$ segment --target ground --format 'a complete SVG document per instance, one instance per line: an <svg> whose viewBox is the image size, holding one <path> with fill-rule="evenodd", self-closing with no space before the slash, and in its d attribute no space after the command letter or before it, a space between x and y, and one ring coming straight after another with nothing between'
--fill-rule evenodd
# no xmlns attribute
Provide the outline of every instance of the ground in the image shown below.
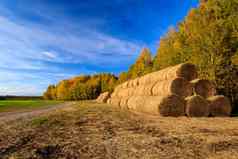
<svg viewBox="0 0 238 159"><path fill-rule="evenodd" d="M61 101L57 101L41 100L0 100L0 113L3 112L8 112L27 111L40 108L46 107L57 104L62 103Z"/></svg>
<svg viewBox="0 0 238 159"><path fill-rule="evenodd" d="M92 101L72 103L70 105L37 117L13 121L5 121L0 124L0 158L21 159L92 159L161 159L202 159L206 158L213 159L234 159L238 158L238 118L187 118L185 117L173 118L150 116L121 110L115 107L104 104L98 104Z"/></svg>

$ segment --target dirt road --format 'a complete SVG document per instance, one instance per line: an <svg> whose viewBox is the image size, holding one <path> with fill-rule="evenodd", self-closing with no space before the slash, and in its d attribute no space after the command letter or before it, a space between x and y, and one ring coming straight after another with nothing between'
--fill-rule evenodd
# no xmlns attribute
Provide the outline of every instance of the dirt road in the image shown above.
<svg viewBox="0 0 238 159"><path fill-rule="evenodd" d="M75 103L73 102L67 102L65 103L59 104L52 106L50 106L33 110L25 111L12 112L8 112L0 113L0 123L5 122L13 121L14 120L30 118L39 116L45 114L50 113L48 112L53 112L60 109L69 107Z"/></svg>

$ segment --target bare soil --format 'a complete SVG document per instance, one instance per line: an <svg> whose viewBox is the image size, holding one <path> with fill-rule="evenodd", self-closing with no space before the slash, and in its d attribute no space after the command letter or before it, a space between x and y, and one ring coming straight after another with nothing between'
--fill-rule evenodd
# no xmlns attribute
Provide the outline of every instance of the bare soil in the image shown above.
<svg viewBox="0 0 238 159"><path fill-rule="evenodd" d="M74 103L69 107L48 113L39 117L35 117L29 120L23 119L19 119L16 121L8 121L0 123L0 158L3 159L84 159L173 159L234 159L238 158L238 118L189 118L185 117L173 118L151 116L133 113L103 104L98 104L91 101Z"/></svg>

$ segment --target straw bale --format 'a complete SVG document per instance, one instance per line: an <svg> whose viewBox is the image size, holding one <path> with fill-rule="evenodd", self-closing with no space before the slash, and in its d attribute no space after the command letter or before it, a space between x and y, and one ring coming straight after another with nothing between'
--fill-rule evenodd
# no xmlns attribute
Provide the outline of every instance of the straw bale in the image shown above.
<svg viewBox="0 0 238 159"><path fill-rule="evenodd" d="M186 111L185 111L187 116L192 117L208 117L210 112L209 111L209 104L206 99L199 95L196 95L188 97L184 100L186 100Z"/></svg>
<svg viewBox="0 0 238 159"><path fill-rule="evenodd" d="M216 95L218 96L213 96L208 98L210 110L211 116L219 117L230 116L232 108L230 102L228 98L222 95Z"/></svg>
<svg viewBox="0 0 238 159"><path fill-rule="evenodd" d="M204 97L204 98L208 98L208 97L216 95L216 89L214 83L211 82L211 81L203 79L198 79L191 81L191 83L193 87L194 94L200 95Z"/></svg>
<svg viewBox="0 0 238 159"><path fill-rule="evenodd" d="M110 102L111 100L111 105L116 106L118 106L119 108L121 100L120 98L111 98Z"/></svg>
<svg viewBox="0 0 238 159"><path fill-rule="evenodd" d="M172 116L175 117L184 115L185 105L185 101L180 97L176 95L171 95L167 96L134 96L129 99L128 104L128 109L136 111L146 113L154 115L168 116Z"/></svg>
<svg viewBox="0 0 238 159"><path fill-rule="evenodd" d="M182 97L186 97L192 95L192 87L190 83L184 79L182 78L176 78L172 80L162 81L158 81L154 86L152 89L152 92L153 96L163 96L171 94L175 94L180 96Z"/></svg>
<svg viewBox="0 0 238 159"><path fill-rule="evenodd" d="M141 77L140 79L139 77L139 85L143 85L160 81L166 80L173 79L177 77L179 77L183 78L188 81L190 81L197 78L198 75L197 70L194 64L186 63L182 63L184 64L175 65L177 66L168 67L159 71L154 72Z"/></svg>

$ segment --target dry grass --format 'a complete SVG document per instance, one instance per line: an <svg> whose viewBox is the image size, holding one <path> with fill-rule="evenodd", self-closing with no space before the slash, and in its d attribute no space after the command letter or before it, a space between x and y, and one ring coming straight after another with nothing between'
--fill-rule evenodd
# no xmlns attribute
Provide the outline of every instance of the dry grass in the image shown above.
<svg viewBox="0 0 238 159"><path fill-rule="evenodd" d="M149 116L145 116L142 114L135 114L102 104L98 104L91 102L80 102L69 109L34 119L31 121L17 121L13 123L9 123L1 124L0 129L0 158L5 159L9 158L20 159L58 159L56 158L64 159L68 158L72 159L76 159L80 158L85 159L138 159L202 159L206 158L213 159L228 159L237 158L238 152L238 119L234 118L188 118L184 117L174 118L168 118Z"/></svg>

